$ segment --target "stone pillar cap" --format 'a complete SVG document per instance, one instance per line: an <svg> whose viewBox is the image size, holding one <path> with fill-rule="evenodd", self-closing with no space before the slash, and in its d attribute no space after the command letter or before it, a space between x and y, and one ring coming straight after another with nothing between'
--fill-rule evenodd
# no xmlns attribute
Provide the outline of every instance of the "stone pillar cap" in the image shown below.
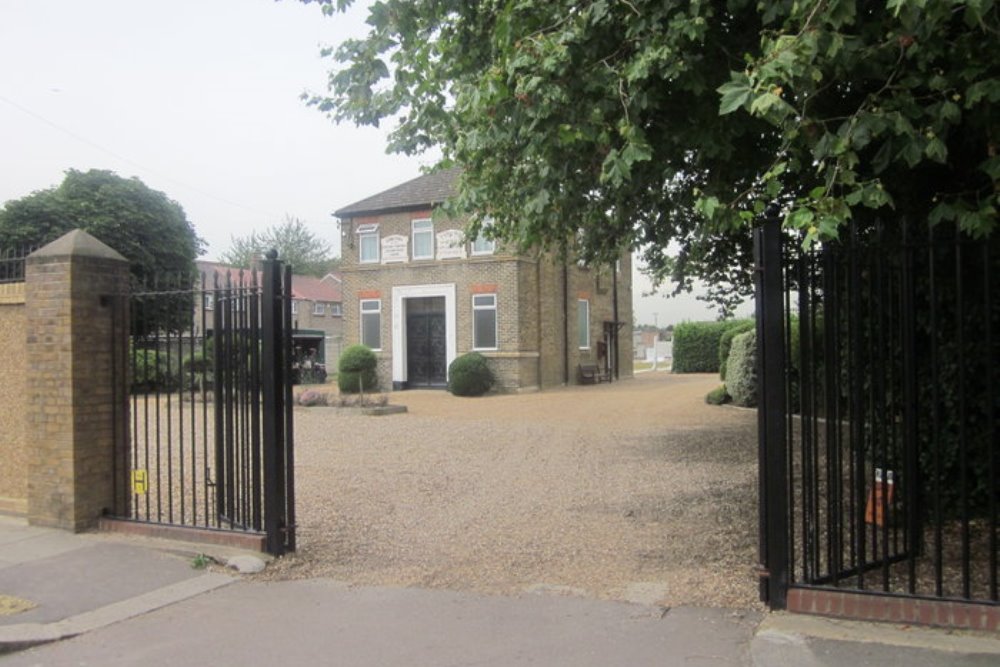
<svg viewBox="0 0 1000 667"><path fill-rule="evenodd" d="M65 256L78 256L99 258L124 262L129 262L122 255L98 239L81 229L74 229L61 237L30 254L28 258L35 258Z"/></svg>

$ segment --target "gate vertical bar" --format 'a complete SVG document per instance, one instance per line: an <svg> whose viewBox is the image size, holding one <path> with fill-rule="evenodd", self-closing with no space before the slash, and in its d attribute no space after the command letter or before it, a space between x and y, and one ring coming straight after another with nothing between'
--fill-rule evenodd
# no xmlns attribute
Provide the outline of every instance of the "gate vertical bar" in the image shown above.
<svg viewBox="0 0 1000 667"><path fill-rule="evenodd" d="M263 264L261 327L261 373L263 405L262 434L264 477L264 519L266 551L274 555L281 555L284 550L284 472L283 468L285 431L283 426L285 406L283 351L281 345L284 320L282 310L282 276L275 252L271 250Z"/></svg>
<svg viewBox="0 0 1000 667"><path fill-rule="evenodd" d="M284 423L284 439L285 455L284 459L285 485L285 551L296 551L295 483L294 482L295 471L294 458L293 401L291 377L291 366L293 350L292 333L293 329L291 307L292 267L285 264L281 309L284 324L281 350L283 351L282 368L285 375L283 384L285 400Z"/></svg>
<svg viewBox="0 0 1000 667"><path fill-rule="evenodd" d="M759 459L759 482L760 558L766 582L761 581L761 598L773 609L785 609L789 582L787 456L784 422L786 404L785 385L785 363L781 228L779 219L772 214L756 229L754 234L756 311L759 390L758 405Z"/></svg>
<svg viewBox="0 0 1000 667"><path fill-rule="evenodd" d="M228 370L225 366L224 357L224 334L223 313L228 301L221 289L219 277L217 273L214 277L213 343L213 389L214 455L215 472L214 476L215 494L215 510L210 520L206 513L206 524L220 525L220 518L226 511L225 495L223 446L225 441L224 402L223 386Z"/></svg>

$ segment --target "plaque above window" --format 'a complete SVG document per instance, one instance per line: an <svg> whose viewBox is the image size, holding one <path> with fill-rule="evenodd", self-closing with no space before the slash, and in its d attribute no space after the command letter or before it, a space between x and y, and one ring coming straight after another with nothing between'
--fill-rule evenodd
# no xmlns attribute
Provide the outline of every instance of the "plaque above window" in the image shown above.
<svg viewBox="0 0 1000 667"><path fill-rule="evenodd" d="M437 259L441 260L446 259L462 259L466 258L466 248L464 232L456 229L440 231L437 235Z"/></svg>

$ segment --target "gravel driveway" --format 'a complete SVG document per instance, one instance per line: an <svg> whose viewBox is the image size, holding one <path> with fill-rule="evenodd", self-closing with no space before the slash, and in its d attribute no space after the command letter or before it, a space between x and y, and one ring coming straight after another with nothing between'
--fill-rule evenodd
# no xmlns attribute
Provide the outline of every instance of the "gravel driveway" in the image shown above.
<svg viewBox="0 0 1000 667"><path fill-rule="evenodd" d="M755 412L704 404L703 396L718 383L717 376L647 373L619 383L561 388L530 394L459 398L442 391L410 391L391 394L391 403L407 405L407 414L374 417L339 408L295 408L299 552L274 563L263 576L281 578L326 576L359 584L429 587L510 595L533 590L668 605L757 607L756 421Z"/></svg>

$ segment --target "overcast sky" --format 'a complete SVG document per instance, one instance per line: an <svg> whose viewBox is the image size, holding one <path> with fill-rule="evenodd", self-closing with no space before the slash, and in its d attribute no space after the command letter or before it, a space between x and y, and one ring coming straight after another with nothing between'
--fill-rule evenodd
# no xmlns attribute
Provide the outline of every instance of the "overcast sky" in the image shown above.
<svg viewBox="0 0 1000 667"><path fill-rule="evenodd" d="M299 99L302 92L323 92L328 64L318 56L320 47L364 34L363 10L325 18L316 5L270 0L0 0L0 199L0 203L60 184L66 169L107 169L127 177L134 176L181 204L198 233L209 244L206 256L213 259L226 250L231 239L282 221L287 214L301 219L339 251L339 235L331 211L414 177L430 159L385 154L385 131L334 124ZM663 325L688 319L713 319L715 314L694 299L639 298L649 285L639 276L635 284L637 322Z"/></svg>

